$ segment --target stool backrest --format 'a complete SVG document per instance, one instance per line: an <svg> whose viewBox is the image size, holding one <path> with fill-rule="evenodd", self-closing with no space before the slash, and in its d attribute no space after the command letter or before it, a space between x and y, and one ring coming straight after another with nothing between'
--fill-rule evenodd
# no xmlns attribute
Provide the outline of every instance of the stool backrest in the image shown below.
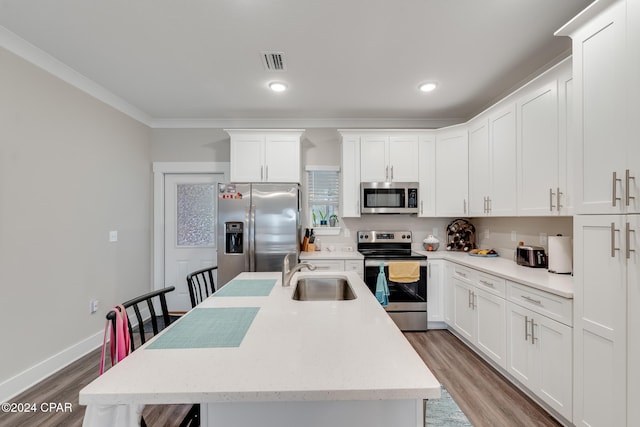
<svg viewBox="0 0 640 427"><path fill-rule="evenodd" d="M216 290L213 272L217 270L217 266L213 267L210 267L192 272L186 278L188 286L192 308L215 292Z"/></svg>

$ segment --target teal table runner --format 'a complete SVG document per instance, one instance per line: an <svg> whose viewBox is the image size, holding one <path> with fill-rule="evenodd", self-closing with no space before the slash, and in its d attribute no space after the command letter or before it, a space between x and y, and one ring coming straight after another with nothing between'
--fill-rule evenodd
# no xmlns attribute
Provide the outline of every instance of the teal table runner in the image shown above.
<svg viewBox="0 0 640 427"><path fill-rule="evenodd" d="M276 282L276 279L233 279L213 294L214 297L233 296L268 296Z"/></svg>
<svg viewBox="0 0 640 427"><path fill-rule="evenodd" d="M162 335L146 348L150 349L206 348L239 347L260 307L216 307L214 308L194 308Z"/></svg>

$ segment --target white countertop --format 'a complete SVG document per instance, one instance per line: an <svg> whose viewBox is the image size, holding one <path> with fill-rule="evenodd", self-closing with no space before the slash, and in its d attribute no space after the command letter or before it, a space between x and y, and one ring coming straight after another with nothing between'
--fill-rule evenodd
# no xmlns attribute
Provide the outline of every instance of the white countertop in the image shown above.
<svg viewBox="0 0 640 427"><path fill-rule="evenodd" d="M304 252L300 252L299 259L302 260L312 261L313 260L363 260L364 256L360 253L354 250L352 251L333 251L321 250L323 251Z"/></svg>
<svg viewBox="0 0 640 427"><path fill-rule="evenodd" d="M532 268L518 265L514 260L498 257L475 257L463 252L437 251L416 251L418 252L427 255L428 259L444 259L465 266L491 274L560 296L566 298L573 298L573 277L569 275L549 273L546 268Z"/></svg>
<svg viewBox="0 0 640 427"><path fill-rule="evenodd" d="M79 392L81 404L155 404L225 402L367 400L425 399L440 397L440 384L355 272L341 272L350 282L358 298L350 301L295 301L290 298L294 288L280 286L281 273L242 273L238 278L251 279L278 279L268 297L209 297L200 307L260 307L259 311L239 347L232 348L151 350L143 346ZM339 274L306 272L297 275L314 276Z"/></svg>

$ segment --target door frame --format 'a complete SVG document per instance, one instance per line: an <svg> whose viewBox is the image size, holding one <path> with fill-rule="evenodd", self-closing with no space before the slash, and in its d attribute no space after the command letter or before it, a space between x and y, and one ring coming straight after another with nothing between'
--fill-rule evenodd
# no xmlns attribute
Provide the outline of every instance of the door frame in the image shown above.
<svg viewBox="0 0 640 427"><path fill-rule="evenodd" d="M164 236L165 226L165 174L211 174L209 173L223 174L225 183L229 180L230 172L230 162L152 162L154 194L153 209L153 237L152 241L153 255L152 278L152 289L157 290L163 288L165 280L164 274L165 268L164 264L165 258Z"/></svg>

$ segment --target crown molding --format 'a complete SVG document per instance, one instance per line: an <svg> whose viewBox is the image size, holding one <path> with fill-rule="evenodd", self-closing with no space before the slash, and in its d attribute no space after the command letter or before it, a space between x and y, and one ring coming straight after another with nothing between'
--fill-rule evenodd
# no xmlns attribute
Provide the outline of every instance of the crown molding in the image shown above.
<svg viewBox="0 0 640 427"><path fill-rule="evenodd" d="M4 27L0 25L0 46L65 82L95 98L145 125L150 126L152 119L148 114L130 104L103 87L34 45L21 38L17 35Z"/></svg>
<svg viewBox="0 0 640 427"><path fill-rule="evenodd" d="M349 128L386 129L390 128L405 129L434 129L451 126L467 120L459 118L439 119L412 119L390 118L253 118L247 119L235 118L227 119L152 119L150 126L154 128L240 128L246 129L265 128L337 128L344 129Z"/></svg>

